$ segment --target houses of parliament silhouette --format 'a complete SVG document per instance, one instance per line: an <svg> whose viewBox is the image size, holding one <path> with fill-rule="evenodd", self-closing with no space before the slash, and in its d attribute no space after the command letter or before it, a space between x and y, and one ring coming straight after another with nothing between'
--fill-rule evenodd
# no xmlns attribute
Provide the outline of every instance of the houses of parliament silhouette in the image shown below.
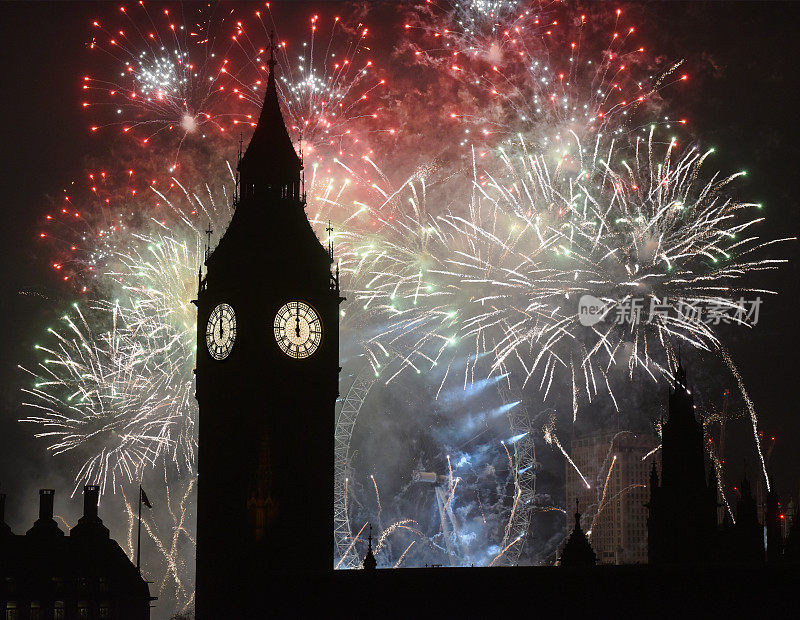
<svg viewBox="0 0 800 620"><path fill-rule="evenodd" d="M721 524L715 473L706 463L702 425L697 419L684 368L678 365L669 395L669 414L662 422L661 469L654 465L650 475L647 525L649 565L600 566L576 506L575 526L560 556L560 567L432 568L378 570L371 534L362 570L333 571L334 415L338 393L340 288L331 245L323 247L306 217L302 162L296 153L281 115L272 47L264 106L248 147L239 158L234 217L198 275L196 392L199 408L196 617L202 620L301 617L425 617L436 615L479 617L492 613L671 617L677 612L724 611L763 613L777 602L789 601L798 579L797 560L800 555L800 519L796 519L786 544L782 546L777 498L770 494L763 528L747 479L743 482L734 522L726 515ZM0 498L0 600L8 620L72 618L147 618L151 599L147 585L97 516L98 487L86 487L84 516L66 540L53 517L53 490L42 490L39 520L25 536L13 535L3 519L4 495Z"/></svg>
<svg viewBox="0 0 800 620"><path fill-rule="evenodd" d="M661 468L654 465L650 475L647 525L649 565L599 565L576 506L575 525L560 556L560 566L379 569L370 533L362 570L333 570L334 418L338 394L340 289L331 246L320 243L305 214L302 160L297 156L280 112L272 47L264 106L248 147L239 158L234 218L212 251L210 245L198 277L196 391L199 408L196 617L202 620L301 617L426 617L434 615L477 617L496 613L664 617L679 613L709 611L759 614L794 595L800 554L800 519L796 519L786 544L782 544L777 497L769 495L763 525L747 479L742 482L735 520L720 515L716 477L706 461L702 426L696 417L685 371L679 363L669 395L669 412L662 424ZM147 618L151 600L147 584L97 516L98 487L86 486L84 516L66 538L53 518L53 490L42 490L39 519L26 535L14 535L3 519L4 496L0 496L0 603L7 620L74 618ZM534 540L541 534L532 528L527 537Z"/></svg>
<svg viewBox="0 0 800 620"><path fill-rule="evenodd" d="M649 477L647 511L647 563L654 566L703 565L756 565L783 560L794 563L798 560L796 548L800 542L800 520L796 519L784 546L780 511L775 493L769 493L764 513L765 523L759 523L758 508L746 473L739 488L739 496L735 506L735 522L726 511L721 521L719 515L724 505L719 500L716 471L706 455L703 428L695 413L695 406L684 367L678 361L668 399L668 414L661 422L660 468L654 458ZM560 560L561 566L592 566L598 561L586 533L582 530L579 513L576 509L574 528L566 542Z"/></svg>
<svg viewBox="0 0 800 620"><path fill-rule="evenodd" d="M199 273L196 394L199 403L198 510L196 614L199 619L280 617L289 611L337 616L332 610L343 592L350 592L350 607L371 611L382 600L386 617L420 611L431 592L458 589L462 600L448 609L474 612L481 607L477 598L493 591L536 586L544 592L579 591L590 578L596 589L621 595L636 586L641 597L652 591L656 578L637 571L623 581L599 565L579 523L562 558L563 569L540 567L500 569L419 569L377 570L371 543L362 571L333 571L333 435L339 371L339 306L342 300L330 244L325 249L306 218L302 166L283 121L277 93L273 47L263 108L249 145L239 161L234 217L215 248L207 253L205 274ZM759 563L750 505L741 507L743 524L734 532L717 527L717 493L713 476L707 478L702 429L695 416L683 369L679 367L669 401L670 415L664 423L661 478L654 469L649 507L650 551L653 563L664 567L659 579L681 578L670 566L711 560L722 550L722 541L748 540L749 559ZM508 599L507 610L530 608L524 599ZM561 595L541 598L543 607L559 607Z"/></svg>

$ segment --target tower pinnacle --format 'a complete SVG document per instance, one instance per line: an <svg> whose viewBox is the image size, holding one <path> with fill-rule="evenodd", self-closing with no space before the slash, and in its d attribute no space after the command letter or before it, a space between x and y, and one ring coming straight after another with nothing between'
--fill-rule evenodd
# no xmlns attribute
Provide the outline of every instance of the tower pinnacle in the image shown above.
<svg viewBox="0 0 800 620"><path fill-rule="evenodd" d="M270 58L268 62L268 65L270 69L270 74L272 74L276 63L274 56L274 53L277 46L274 43L274 31L270 31Z"/></svg>
<svg viewBox="0 0 800 620"><path fill-rule="evenodd" d="M275 46L271 37L270 49L269 70L264 101L257 125L249 144L238 165L240 177L240 190L242 199L257 195L270 195L280 198L299 198L300 173L302 169L302 163L295 150L288 132L281 112L276 82L276 73Z"/></svg>
<svg viewBox="0 0 800 620"><path fill-rule="evenodd" d="M367 553L364 558L363 563L363 568L368 571L375 570L377 566L377 562L374 556L371 543L372 539L372 534L371 536L372 528L370 523L369 530L368 545L368 549Z"/></svg>

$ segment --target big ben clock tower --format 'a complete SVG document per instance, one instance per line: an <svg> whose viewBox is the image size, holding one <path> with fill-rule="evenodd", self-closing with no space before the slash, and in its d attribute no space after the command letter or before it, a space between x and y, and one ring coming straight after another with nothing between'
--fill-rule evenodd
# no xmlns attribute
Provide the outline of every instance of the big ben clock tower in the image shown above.
<svg viewBox="0 0 800 620"><path fill-rule="evenodd" d="M199 414L197 574L196 609L198 618L261 617L279 575L333 570L333 439L335 402L338 394L339 350L338 326L340 295L337 276L332 275L332 253L319 242L305 214L305 197L301 192L301 164L283 122L276 89L273 48L264 106L250 143L239 163L239 185L233 220L206 262L206 273L199 282L196 385Z"/></svg>

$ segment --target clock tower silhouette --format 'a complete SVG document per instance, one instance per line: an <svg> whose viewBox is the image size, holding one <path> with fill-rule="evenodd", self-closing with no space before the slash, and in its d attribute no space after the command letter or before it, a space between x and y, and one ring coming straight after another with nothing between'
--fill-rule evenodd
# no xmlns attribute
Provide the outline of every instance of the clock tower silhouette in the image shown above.
<svg viewBox="0 0 800 620"><path fill-rule="evenodd" d="M196 382L199 417L196 618L259 617L274 608L276 584L290 575L333 571L333 518L334 406L338 395L340 294L337 273L332 273L332 246L322 247L305 214L306 203L301 181L302 166L283 121L276 89L274 47L270 51L268 82L262 112L246 152L240 157L234 216L215 249L205 256L206 275L199 275Z"/></svg>

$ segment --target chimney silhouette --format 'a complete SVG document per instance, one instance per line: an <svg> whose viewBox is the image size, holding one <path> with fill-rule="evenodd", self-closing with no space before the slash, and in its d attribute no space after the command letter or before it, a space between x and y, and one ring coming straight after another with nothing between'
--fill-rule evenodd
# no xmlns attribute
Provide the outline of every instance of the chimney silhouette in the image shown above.
<svg viewBox="0 0 800 620"><path fill-rule="evenodd" d="M109 530L104 525L101 518L98 515L98 508L100 487L96 485L86 485L84 488L84 512L77 525L70 530L70 536L93 540L109 538Z"/></svg>
<svg viewBox="0 0 800 620"><path fill-rule="evenodd" d="M63 532L58 526L53 517L54 497L55 489L40 489L39 493L40 497L39 517L32 528L28 530L27 535L44 536L63 536Z"/></svg>
<svg viewBox="0 0 800 620"><path fill-rule="evenodd" d="M52 520L53 516L54 498L55 489L40 489L39 493L40 497L39 520L42 521Z"/></svg>
<svg viewBox="0 0 800 620"><path fill-rule="evenodd" d="M97 519L98 515L99 489L99 485L86 485L84 488L84 511L83 516L88 519Z"/></svg>

